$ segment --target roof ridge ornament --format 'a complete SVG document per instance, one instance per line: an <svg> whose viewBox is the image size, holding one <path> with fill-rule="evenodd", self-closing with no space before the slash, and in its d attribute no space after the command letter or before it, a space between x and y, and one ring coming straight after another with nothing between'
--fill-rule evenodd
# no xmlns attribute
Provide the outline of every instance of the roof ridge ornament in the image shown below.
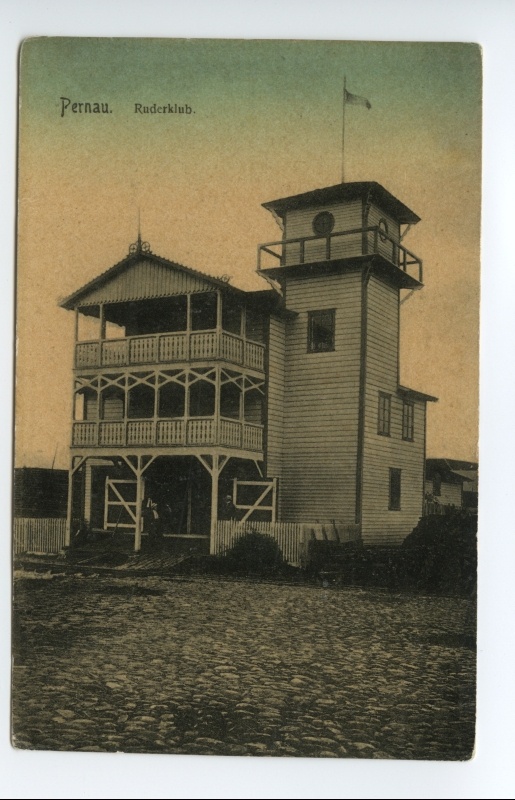
<svg viewBox="0 0 515 800"><path fill-rule="evenodd" d="M145 253L150 253L151 251L149 242L141 240L141 234L138 230L138 237L137 242L133 243L129 245L129 255L139 255Z"/></svg>

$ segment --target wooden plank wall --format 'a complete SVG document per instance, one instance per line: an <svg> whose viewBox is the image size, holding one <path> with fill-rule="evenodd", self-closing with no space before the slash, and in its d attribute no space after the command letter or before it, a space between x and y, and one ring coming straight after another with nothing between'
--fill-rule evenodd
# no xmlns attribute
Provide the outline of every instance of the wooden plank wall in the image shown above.
<svg viewBox="0 0 515 800"><path fill-rule="evenodd" d="M81 299L80 305L89 305L104 302L115 302L176 295L194 292L213 291L213 286L206 280L179 270L142 258L141 260L109 280L103 285L93 289Z"/></svg>
<svg viewBox="0 0 515 800"><path fill-rule="evenodd" d="M267 402L266 466L267 476L281 478L282 472L283 437L284 393L285 359L285 323L283 319L271 316L270 321L268 355ZM280 515L280 506L278 510Z"/></svg>
<svg viewBox="0 0 515 800"><path fill-rule="evenodd" d="M355 522L356 461L357 447L360 347L361 276L359 270L338 275L323 275L313 278L290 278L286 292L287 307L299 313L298 317L287 323L284 411L284 437L283 478L280 490L282 503L281 518L286 521L331 522L334 518L344 524ZM335 308L335 348L334 352L308 353L308 311Z"/></svg>
<svg viewBox="0 0 515 800"><path fill-rule="evenodd" d="M462 486L458 484L452 484L441 481L441 492L437 498L437 502L442 505L449 505L458 507L462 507ZM433 480L425 480L425 491L432 494L433 490Z"/></svg>
<svg viewBox="0 0 515 800"><path fill-rule="evenodd" d="M292 210L286 213L285 228L285 239L317 235L313 231L312 223L317 214L321 211L327 211L333 214L335 218L334 232L362 228L362 204L360 199L346 204L337 203L315 208ZM335 238L332 247L332 258L342 257L361 254L362 246L362 237L360 233L352 236ZM305 262L325 259L325 240L317 242L306 243L305 256ZM297 244L286 245L286 264L298 263L299 248Z"/></svg>
<svg viewBox="0 0 515 800"><path fill-rule="evenodd" d="M64 547L65 539L66 520L61 518L49 518L45 519L29 518L14 518L14 526L13 549L15 554L27 552L57 553Z"/></svg>
<svg viewBox="0 0 515 800"><path fill-rule="evenodd" d="M403 398L397 394L399 297L396 289L372 275L368 289L367 366L363 468L362 521L363 544L398 544L412 531L422 514L423 497L425 409L425 402L415 402L414 415L414 441L403 441L402 436ZM378 391L391 393L391 423L390 436L378 436ZM401 511L389 511L389 468L401 468Z"/></svg>

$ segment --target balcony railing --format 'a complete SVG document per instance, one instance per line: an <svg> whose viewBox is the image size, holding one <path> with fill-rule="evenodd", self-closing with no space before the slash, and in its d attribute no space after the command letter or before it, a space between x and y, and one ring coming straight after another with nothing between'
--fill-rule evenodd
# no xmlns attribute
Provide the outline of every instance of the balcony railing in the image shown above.
<svg viewBox="0 0 515 800"><path fill-rule="evenodd" d="M265 345L250 341L226 332L208 331L201 332L167 333L108 340L80 342L76 343L75 360L75 368L123 366L150 364L165 364L188 361L224 360L260 371L264 371L264 361Z"/></svg>
<svg viewBox="0 0 515 800"><path fill-rule="evenodd" d="M263 452L263 426L224 418L203 417L184 419L134 420L73 422L72 447L125 447L154 446L158 447L213 446L221 446L258 452Z"/></svg>
<svg viewBox="0 0 515 800"><path fill-rule="evenodd" d="M379 227L375 226L334 232L324 236L311 236L291 238L263 244L258 246L258 271L270 267L270 260L264 265L264 253L276 260L271 262L271 266L286 266L310 263L317 261L337 259L376 254L382 256L393 265L422 283L422 261Z"/></svg>

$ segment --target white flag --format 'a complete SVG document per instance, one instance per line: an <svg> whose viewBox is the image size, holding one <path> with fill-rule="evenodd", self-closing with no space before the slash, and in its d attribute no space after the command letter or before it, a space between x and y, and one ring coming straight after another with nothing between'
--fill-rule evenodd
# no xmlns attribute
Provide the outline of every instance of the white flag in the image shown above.
<svg viewBox="0 0 515 800"><path fill-rule="evenodd" d="M345 91L344 102L349 104L363 106L367 108L367 109L371 109L371 104L366 98L352 94L346 90Z"/></svg>

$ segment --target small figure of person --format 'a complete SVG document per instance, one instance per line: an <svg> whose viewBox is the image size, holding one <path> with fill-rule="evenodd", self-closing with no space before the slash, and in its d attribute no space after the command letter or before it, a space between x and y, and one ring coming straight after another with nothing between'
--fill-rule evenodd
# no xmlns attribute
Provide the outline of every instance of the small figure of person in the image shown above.
<svg viewBox="0 0 515 800"><path fill-rule="evenodd" d="M233 502L231 495L227 494L224 499L223 504L222 514L224 519L230 520L234 520L237 516L236 512L236 508Z"/></svg>

